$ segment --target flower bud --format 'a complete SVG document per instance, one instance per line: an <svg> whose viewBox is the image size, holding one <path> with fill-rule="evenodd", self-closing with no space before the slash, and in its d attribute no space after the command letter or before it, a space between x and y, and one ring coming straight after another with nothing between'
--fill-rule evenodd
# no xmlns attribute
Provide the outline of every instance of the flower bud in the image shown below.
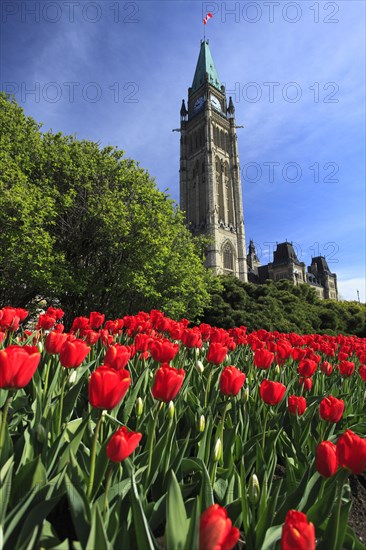
<svg viewBox="0 0 366 550"><path fill-rule="evenodd" d="M76 381L77 376L77 372L76 369L72 371L69 377L68 382L69 385L73 385Z"/></svg>
<svg viewBox="0 0 366 550"><path fill-rule="evenodd" d="M202 362L203 361L198 360L196 363L196 369L200 375L201 374L204 372L204 366Z"/></svg>
<svg viewBox="0 0 366 550"><path fill-rule="evenodd" d="M47 434L45 429L43 425L39 423L35 429L36 436L39 443L40 442L42 445L46 440L47 442Z"/></svg>
<svg viewBox="0 0 366 550"><path fill-rule="evenodd" d="M277 364L275 367L275 374L278 375L280 374L280 366Z"/></svg>
<svg viewBox="0 0 366 550"><path fill-rule="evenodd" d="M245 403L248 402L249 398L249 389L250 388L246 387L243 392L243 400Z"/></svg>
<svg viewBox="0 0 366 550"><path fill-rule="evenodd" d="M205 429L205 416L203 415L202 414L199 418L197 425L198 431L201 433L203 433Z"/></svg>
<svg viewBox="0 0 366 550"><path fill-rule="evenodd" d="M143 414L143 411L144 407L143 402L141 398L142 397L138 397L136 401L136 416L139 417Z"/></svg>
<svg viewBox="0 0 366 550"><path fill-rule="evenodd" d="M220 460L222 456L222 445L221 438L218 438L215 445L214 450L214 456L213 458L216 462Z"/></svg>
<svg viewBox="0 0 366 550"><path fill-rule="evenodd" d="M168 410L169 418L172 419L174 418L175 408L173 401L170 401L168 406Z"/></svg>
<svg viewBox="0 0 366 550"><path fill-rule="evenodd" d="M42 353L44 348L42 340L41 342L40 340L37 344L38 351L41 353Z"/></svg>
<svg viewBox="0 0 366 550"><path fill-rule="evenodd" d="M260 487L258 479L256 475L257 474L253 474L250 479L249 482L248 491L248 495L249 501L253 504L257 504L259 500L260 494Z"/></svg>

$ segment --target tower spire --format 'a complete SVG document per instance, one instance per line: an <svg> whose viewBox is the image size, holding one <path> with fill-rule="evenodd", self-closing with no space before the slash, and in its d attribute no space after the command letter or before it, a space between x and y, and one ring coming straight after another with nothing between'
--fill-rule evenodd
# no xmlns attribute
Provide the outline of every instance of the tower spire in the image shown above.
<svg viewBox="0 0 366 550"><path fill-rule="evenodd" d="M234 106L232 100L227 104L224 87L221 82L212 57L208 40L204 37L200 44L200 50L192 85L188 91L188 105L182 104L181 112L180 171L180 208L185 212L186 222L193 234L202 234L208 236L211 243L206 255L206 265L216 274L231 274L243 281L247 281L247 265L241 182L235 120L234 115Z"/></svg>

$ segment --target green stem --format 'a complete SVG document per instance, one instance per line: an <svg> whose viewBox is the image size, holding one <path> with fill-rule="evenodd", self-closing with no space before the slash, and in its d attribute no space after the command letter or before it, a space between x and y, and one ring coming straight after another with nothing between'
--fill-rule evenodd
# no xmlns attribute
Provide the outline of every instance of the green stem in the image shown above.
<svg viewBox="0 0 366 550"><path fill-rule="evenodd" d="M219 427L218 434L221 439L222 439L224 428L225 419L227 411L230 402L228 399L225 404L225 405L221 421Z"/></svg>
<svg viewBox="0 0 366 550"><path fill-rule="evenodd" d="M335 529L333 537L332 546L332 550L338 550L340 547L338 543L339 528L341 508L342 504L342 496L343 488L344 484L348 477L348 471L344 472L342 477L339 482L339 493L337 507L335 526Z"/></svg>
<svg viewBox="0 0 366 550"><path fill-rule="evenodd" d="M326 480L325 478L322 478L321 485L319 490L318 499L316 500L320 501L323 495L325 486Z"/></svg>
<svg viewBox="0 0 366 550"><path fill-rule="evenodd" d="M155 416L153 422L153 426L151 435L149 443L148 453L149 455L148 460L148 464L147 475L146 479L149 480L151 469L152 461L153 445L155 437L155 433L160 409L163 404L163 402L157 402L157 405L155 411Z"/></svg>
<svg viewBox="0 0 366 550"><path fill-rule="evenodd" d="M49 375L51 367L51 365L53 361L53 355L48 362L46 367L45 378L44 386L43 391L43 399L44 403L46 403L47 397L48 385Z"/></svg>
<svg viewBox="0 0 366 550"><path fill-rule="evenodd" d="M108 494L111 482L113 472L113 468L114 464L110 462L109 467L106 476L106 483L104 496L103 505L103 516L104 522L106 518L107 506L108 498Z"/></svg>
<svg viewBox="0 0 366 550"><path fill-rule="evenodd" d="M210 388L212 373L213 367L214 366L210 365L208 374L207 379L207 381L205 393L204 406L205 410L207 407L208 399Z"/></svg>
<svg viewBox="0 0 366 550"><path fill-rule="evenodd" d="M60 399L60 407L58 419L58 424L57 435L59 435L61 431L62 420L63 408L64 395L66 383L68 375L68 373L66 369L65 368L62 374L62 383Z"/></svg>
<svg viewBox="0 0 366 550"><path fill-rule="evenodd" d="M266 434L266 432L267 421L269 410L268 406L266 409L264 421L263 435L262 440L262 447L264 453L265 442Z"/></svg>
<svg viewBox="0 0 366 550"><path fill-rule="evenodd" d="M5 402L2 414L2 418L0 434L0 457L1 457L6 428L7 422L7 418L10 405L13 395L13 394L10 390L7 397L7 398Z"/></svg>
<svg viewBox="0 0 366 550"><path fill-rule="evenodd" d="M90 468L89 478L88 493L88 498L90 498L92 493L95 473L96 457L97 444L98 436L101 424L103 420L103 410L100 410L99 418L98 418L94 434L92 445L91 457Z"/></svg>
<svg viewBox="0 0 366 550"><path fill-rule="evenodd" d="M221 444L222 452L223 454L223 435L225 420L226 415L228 407L231 401L227 400L225 404L225 405L222 417L218 427L216 435L217 435L216 440L216 442L219 438L221 440ZM213 463L210 477L212 488L213 486L215 481L218 461L213 460Z"/></svg>

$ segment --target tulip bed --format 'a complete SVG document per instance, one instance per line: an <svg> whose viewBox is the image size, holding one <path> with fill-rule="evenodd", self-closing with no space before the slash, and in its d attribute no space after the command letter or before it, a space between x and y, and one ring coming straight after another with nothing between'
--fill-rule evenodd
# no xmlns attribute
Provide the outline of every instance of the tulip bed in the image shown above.
<svg viewBox="0 0 366 550"><path fill-rule="evenodd" d="M7 307L0 310L0 546L6 549L134 549L229 550L234 547L252 549L365 549L364 545L347 522L351 508L350 475L362 476L366 469L366 349L365 340L349 336L283 334L261 330L247 334L245 326L226 331L204 324L190 329L188 320L174 321L158 311L106 321L100 312L76 318L67 333L62 324L63 310L51 307L37 320L33 330L26 330L28 313L24 309Z"/></svg>

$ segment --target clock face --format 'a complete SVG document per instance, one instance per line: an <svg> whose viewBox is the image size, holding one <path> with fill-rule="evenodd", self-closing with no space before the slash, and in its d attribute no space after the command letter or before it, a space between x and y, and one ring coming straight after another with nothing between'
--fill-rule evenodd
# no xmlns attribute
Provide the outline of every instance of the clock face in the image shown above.
<svg viewBox="0 0 366 550"><path fill-rule="evenodd" d="M211 95L210 98L210 100L213 106L217 109L221 111L221 106L220 101L215 97L217 96Z"/></svg>
<svg viewBox="0 0 366 550"><path fill-rule="evenodd" d="M205 101L203 95L196 100L196 101L194 105L194 110L196 111L201 108Z"/></svg>

